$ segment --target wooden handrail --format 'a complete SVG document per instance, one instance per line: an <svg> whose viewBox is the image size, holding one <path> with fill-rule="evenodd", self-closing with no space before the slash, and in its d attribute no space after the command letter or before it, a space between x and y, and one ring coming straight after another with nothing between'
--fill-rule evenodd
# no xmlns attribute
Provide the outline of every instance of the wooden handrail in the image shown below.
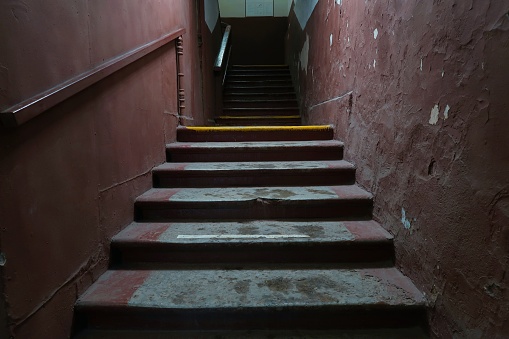
<svg viewBox="0 0 509 339"><path fill-rule="evenodd" d="M223 65L225 58L226 51L228 47L231 28L231 25L227 25L223 34L223 37L221 43L215 62L214 67L214 71L221 71L223 67Z"/></svg>
<svg viewBox="0 0 509 339"><path fill-rule="evenodd" d="M60 103L81 91L134 62L174 40L185 33L185 28L180 28L139 47L111 59L95 67L52 88L13 106L6 110L0 113L0 121L3 126L10 127L18 126L41 114L50 108Z"/></svg>

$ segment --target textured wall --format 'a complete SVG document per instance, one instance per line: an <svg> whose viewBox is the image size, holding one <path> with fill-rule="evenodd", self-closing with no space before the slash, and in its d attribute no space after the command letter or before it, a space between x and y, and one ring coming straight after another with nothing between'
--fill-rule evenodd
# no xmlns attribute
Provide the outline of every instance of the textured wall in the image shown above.
<svg viewBox="0 0 509 339"><path fill-rule="evenodd" d="M410 276L429 298L432 332L438 338L505 338L509 336L509 225L509 98L509 1L467 0L424 1L410 0L384 1L320 0L303 30L293 11L290 16L287 56L300 91L303 110L309 123L332 123L337 126L336 137L346 142L346 157L359 167L358 181L376 195L375 216L396 238L397 261L404 273Z"/></svg>
<svg viewBox="0 0 509 339"><path fill-rule="evenodd" d="M74 301L107 266L110 237L133 220L133 199L151 186L151 168L164 161L164 143L174 140L177 119L175 44L169 44L53 108L19 128L0 131L0 249L6 260L5 265L0 261L3 295L7 316L8 329L0 328L0 337L34 338L64 338L69 335ZM81 73L109 59L153 40L178 28L186 28L184 39L184 81L187 97L184 124L202 124L204 119L195 2L186 0L170 1L154 0L68 1L13 1L0 2L0 109L4 109Z"/></svg>
<svg viewBox="0 0 509 339"><path fill-rule="evenodd" d="M222 106L221 98L222 82L222 78L218 71L217 74L214 70L215 61L222 41L223 31L219 14L219 7L217 1L204 0L200 0L204 6L199 6L201 20L199 29L204 48L200 48L200 55L201 69L203 80L202 96L204 116L203 124L211 125L214 117L220 115L219 111ZM208 24L206 20L207 16L211 18Z"/></svg>

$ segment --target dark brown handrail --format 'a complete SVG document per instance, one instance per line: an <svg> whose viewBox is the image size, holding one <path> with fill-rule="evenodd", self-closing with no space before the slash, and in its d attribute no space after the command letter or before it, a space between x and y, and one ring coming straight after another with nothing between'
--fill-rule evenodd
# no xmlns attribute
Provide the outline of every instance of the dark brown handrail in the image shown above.
<svg viewBox="0 0 509 339"><path fill-rule="evenodd" d="M45 111L92 85L161 47L174 40L185 33L185 28L180 28L148 43L109 60L99 65L94 68L68 80L56 86L37 95L11 107L0 113L0 122L3 126L10 127L18 126L41 114Z"/></svg>

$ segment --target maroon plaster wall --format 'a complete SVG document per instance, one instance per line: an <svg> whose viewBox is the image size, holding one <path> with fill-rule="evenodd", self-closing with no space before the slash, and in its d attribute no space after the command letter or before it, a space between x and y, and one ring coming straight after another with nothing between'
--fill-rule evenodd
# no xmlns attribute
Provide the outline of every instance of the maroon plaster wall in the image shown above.
<svg viewBox="0 0 509 339"><path fill-rule="evenodd" d="M375 193L375 216L395 237L398 265L426 294L430 303L430 320L433 336L443 338L509 338L509 196L509 77L509 1L468 0L420 1L385 1L319 1L303 32L294 13L290 14L288 57L300 90L303 111L309 123L332 123L336 125L336 137L346 142L346 157L357 165L359 183ZM309 53L303 48L309 42Z"/></svg>
<svg viewBox="0 0 509 339"><path fill-rule="evenodd" d="M231 34L232 38L232 47L231 64L285 64L285 35L289 20L285 17L247 17L245 18L223 18L222 20L232 26Z"/></svg>
<svg viewBox="0 0 509 339"><path fill-rule="evenodd" d="M221 92L219 86L216 92L216 85L220 86L220 84L216 78L216 74L214 71L214 64L222 41L223 31L220 16L211 32L205 21L204 4L204 0L200 0L199 14L200 20L199 24L200 36L202 43L200 50L200 58L203 80L202 82L203 86L203 94L201 100L203 101L204 123L209 125L213 123L213 118L218 115L220 115L219 109L222 105L221 101L222 97L218 96Z"/></svg>
<svg viewBox="0 0 509 339"><path fill-rule="evenodd" d="M16 129L0 131L0 250L7 260L0 268L2 293L6 317L7 328L0 329L0 337L33 338L35 333L38 338L67 338L70 332L74 300L107 268L110 238L133 220L133 199L151 186L151 168L164 161L164 144L174 140L177 122L176 53L174 44L169 44L69 99ZM0 110L4 109L85 71L104 61L158 38L167 33L182 27L186 29L184 37L184 83L187 97L185 116L180 119L186 124L202 124L204 120L196 19L196 2L187 0L171 1L146 0L142 2L126 0L100 1L78 1L56 0L50 3L38 1L9 1L0 3Z"/></svg>

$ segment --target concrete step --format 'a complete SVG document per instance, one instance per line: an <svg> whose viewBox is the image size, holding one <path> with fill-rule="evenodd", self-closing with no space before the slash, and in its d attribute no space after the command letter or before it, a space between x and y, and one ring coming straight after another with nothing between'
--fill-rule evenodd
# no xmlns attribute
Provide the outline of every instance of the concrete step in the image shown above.
<svg viewBox="0 0 509 339"><path fill-rule="evenodd" d="M425 319L425 299L409 279L393 268L373 268L369 269L325 269L215 270L125 270L107 271L78 300L75 307L78 327L92 329L119 330L201 330L205 331L224 330L310 330L389 328L404 328L421 325Z"/></svg>
<svg viewBox="0 0 509 339"><path fill-rule="evenodd" d="M345 330L300 330L275 331L260 330L242 331L154 331L132 330L86 330L73 337L75 339L171 339L209 339L213 338L218 339L260 339L264 338L279 339L386 339L426 339L430 337L422 327L413 327L411 328L393 328L389 329L385 328L371 329Z"/></svg>
<svg viewBox="0 0 509 339"><path fill-rule="evenodd" d="M239 162L165 163L153 169L153 182L155 188L188 187L235 187L242 186L246 187L253 186L295 186L303 184L310 185L343 185L355 183L355 166L343 160L335 161L302 161L280 162Z"/></svg>
<svg viewBox="0 0 509 339"><path fill-rule="evenodd" d="M294 91L293 85L276 85L278 84L270 85L265 85L263 84L257 85L239 84L237 85L226 86L224 90L225 95L228 95L232 93L243 93L241 94L250 93L285 93Z"/></svg>
<svg viewBox="0 0 509 339"><path fill-rule="evenodd" d="M277 79L289 79L291 82L291 76L289 72L267 72L263 73L257 72L246 72L248 73L237 72L235 73L229 72L226 77L227 81L234 80L232 81L241 80L254 80Z"/></svg>
<svg viewBox="0 0 509 339"><path fill-rule="evenodd" d="M234 92L230 93L224 92L224 100L263 100L268 99L266 100L277 99L287 99L296 100L296 95L292 87L292 91L274 93L270 91L263 92L259 92L261 91L251 93L247 92Z"/></svg>
<svg viewBox="0 0 509 339"><path fill-rule="evenodd" d="M225 83L226 87L239 85L242 86L246 85L247 86L256 85L254 86L267 85L292 85L292 79L287 77L268 77L264 79L245 78L239 79L234 79L227 77Z"/></svg>
<svg viewBox="0 0 509 339"><path fill-rule="evenodd" d="M291 141L273 142L269 141L251 142L180 142L169 144L166 146L167 162L232 162L255 161L299 161L322 160L342 160L344 147L343 143L335 140L318 140L314 141Z"/></svg>
<svg viewBox="0 0 509 339"><path fill-rule="evenodd" d="M253 77L273 77L275 78L280 77L291 78L291 74L289 70L229 70L226 76L227 78L231 77L235 77L239 76L240 77L244 76Z"/></svg>
<svg viewBox="0 0 509 339"><path fill-rule="evenodd" d="M292 115L288 116L284 115L270 116L228 116L224 115L215 118L215 122L217 126L265 126L269 125L276 126L292 126L301 124L301 119L300 115Z"/></svg>
<svg viewBox="0 0 509 339"><path fill-rule="evenodd" d="M300 112L298 107L265 107L261 108L243 107L236 107L232 108L223 108L223 116L240 116L244 117L253 116L294 116L292 117L299 116Z"/></svg>
<svg viewBox="0 0 509 339"><path fill-rule="evenodd" d="M289 66L284 64L278 65L254 65L250 64L252 65L232 65L229 70L231 71L240 70L244 71L248 70L257 71L270 71L289 70Z"/></svg>
<svg viewBox="0 0 509 339"><path fill-rule="evenodd" d="M361 265L373 267L393 266L393 237L377 223L373 221L315 221L311 220L279 221L268 221L226 222L150 223L133 223L113 238L111 247L114 267L128 269L156 264L165 268L173 267L177 265L204 265L208 267L226 264L238 266L249 265L261 265L265 267L277 264L334 264Z"/></svg>
<svg viewBox="0 0 509 339"><path fill-rule="evenodd" d="M333 137L333 127L330 125L314 125L310 126L277 126L229 127L191 127L179 126L177 129L177 140L181 142L231 142L260 141L300 141L323 140L331 140Z"/></svg>
<svg viewBox="0 0 509 339"><path fill-rule="evenodd" d="M240 80L227 78L225 84L225 88L239 87L243 87L272 86L293 86L291 79L286 78L280 79L267 78L265 79L244 79Z"/></svg>
<svg viewBox="0 0 509 339"><path fill-rule="evenodd" d="M223 108L250 107L254 108L277 107L299 107L297 100L293 99L279 99L269 98L267 99L247 99L241 100L235 99L223 100Z"/></svg>
<svg viewBox="0 0 509 339"><path fill-rule="evenodd" d="M318 186L284 187L190 188L178 188L152 189L137 198L135 204L135 220L139 222L163 222L179 220L196 220L200 219L211 220L227 219L232 220L255 220L306 218L310 219L341 218L352 220L367 220L371 217L373 198L371 194L356 185L345 185L343 186Z"/></svg>

